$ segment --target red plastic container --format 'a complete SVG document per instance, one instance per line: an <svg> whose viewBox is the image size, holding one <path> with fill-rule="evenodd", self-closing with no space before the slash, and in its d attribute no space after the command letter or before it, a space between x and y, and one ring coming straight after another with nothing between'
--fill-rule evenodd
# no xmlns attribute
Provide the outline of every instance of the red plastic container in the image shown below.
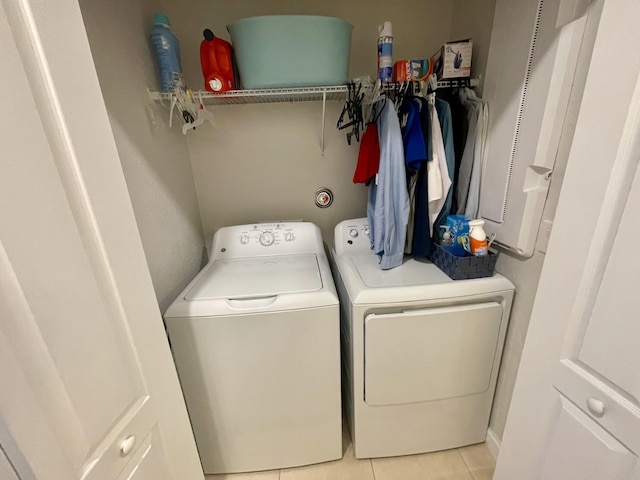
<svg viewBox="0 0 640 480"><path fill-rule="evenodd" d="M207 29L203 33L204 39L201 43L200 50L200 55L202 70L204 78L206 90L215 93L219 93L236 89L236 83L234 75L233 62L233 51L230 43L221 38L215 36L211 30Z"/></svg>

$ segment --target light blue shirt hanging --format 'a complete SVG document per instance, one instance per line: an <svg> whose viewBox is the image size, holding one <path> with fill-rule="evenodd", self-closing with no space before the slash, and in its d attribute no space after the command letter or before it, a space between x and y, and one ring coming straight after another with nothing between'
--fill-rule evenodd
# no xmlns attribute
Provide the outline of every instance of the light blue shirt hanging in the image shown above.
<svg viewBox="0 0 640 480"><path fill-rule="evenodd" d="M380 264L382 269L390 269L401 265L403 260L407 226L409 214L409 201L406 182L404 149L398 117L391 101L387 101L377 123L380 148L380 162L377 180L377 186L375 181L370 184L367 210L373 251L381 257Z"/></svg>

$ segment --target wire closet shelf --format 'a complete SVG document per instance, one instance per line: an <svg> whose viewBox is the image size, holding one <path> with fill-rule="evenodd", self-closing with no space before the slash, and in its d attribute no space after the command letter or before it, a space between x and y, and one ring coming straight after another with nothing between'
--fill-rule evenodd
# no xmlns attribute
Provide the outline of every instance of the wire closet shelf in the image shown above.
<svg viewBox="0 0 640 480"><path fill-rule="evenodd" d="M304 102L325 100L330 101L343 100L348 91L348 85L333 86L305 87L244 90L236 90L219 93L213 93L206 91L196 91L193 95L208 105L229 105L290 102ZM467 79L439 80L438 88L472 87L478 85L478 79ZM149 92L152 100L171 100L172 93Z"/></svg>

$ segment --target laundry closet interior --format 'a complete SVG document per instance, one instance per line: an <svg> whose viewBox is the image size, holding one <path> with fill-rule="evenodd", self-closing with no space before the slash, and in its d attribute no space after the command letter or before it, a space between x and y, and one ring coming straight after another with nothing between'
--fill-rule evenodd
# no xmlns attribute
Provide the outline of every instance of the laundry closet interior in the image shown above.
<svg viewBox="0 0 640 480"><path fill-rule="evenodd" d="M319 225L326 245L332 246L334 227L343 220L366 216L367 188L352 183L359 143L348 145L344 133L334 128L345 100L327 100L325 128L322 134L322 100L303 102L268 102L252 104L206 106L215 116L215 126L205 124L184 136L176 119L170 129L168 104L150 98L149 91L158 91L157 74L148 41L153 12L160 11L167 15L179 41L185 83L195 91L204 89L198 49L205 28L228 40L226 26L244 17L281 14L320 15L342 18L353 25L349 77L376 76L377 25L386 20L392 21L394 34L393 60L431 57L447 41L473 38L472 78L480 79L475 91L482 97L497 0L402 0L395 2L372 0L310 2L297 0L195 1L181 2L146 0L103 2L96 0L79 0L93 57L160 309L164 311L207 261L213 233L222 227L263 222L304 220ZM516 284L516 292L489 430L498 443L503 431L544 252L537 235L540 224L553 218L554 202L543 211L551 169L540 168L542 204L537 206L525 254L502 251L496 269ZM325 186L335 195L332 206L322 209L314 205L315 191ZM557 196L561 179L551 181L551 196ZM518 97L521 91L509 90L509 83L502 95ZM532 191L539 187L536 177L530 180ZM499 8L508 9L508 2L497 1ZM515 130L516 118L507 127ZM500 162L505 175L508 163ZM521 60L526 67L526 50Z"/></svg>

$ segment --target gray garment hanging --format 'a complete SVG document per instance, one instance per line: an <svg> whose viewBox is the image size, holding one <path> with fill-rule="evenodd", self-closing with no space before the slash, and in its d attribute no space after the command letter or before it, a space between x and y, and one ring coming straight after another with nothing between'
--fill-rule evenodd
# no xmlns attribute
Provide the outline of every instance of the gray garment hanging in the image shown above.
<svg viewBox="0 0 640 480"><path fill-rule="evenodd" d="M476 129L478 117L478 113L475 104L466 100L463 104L467 110L468 131L462 156L458 176L457 189L455 193L458 201L458 205L456 213L461 215L465 214L474 159L474 155L476 136Z"/></svg>

